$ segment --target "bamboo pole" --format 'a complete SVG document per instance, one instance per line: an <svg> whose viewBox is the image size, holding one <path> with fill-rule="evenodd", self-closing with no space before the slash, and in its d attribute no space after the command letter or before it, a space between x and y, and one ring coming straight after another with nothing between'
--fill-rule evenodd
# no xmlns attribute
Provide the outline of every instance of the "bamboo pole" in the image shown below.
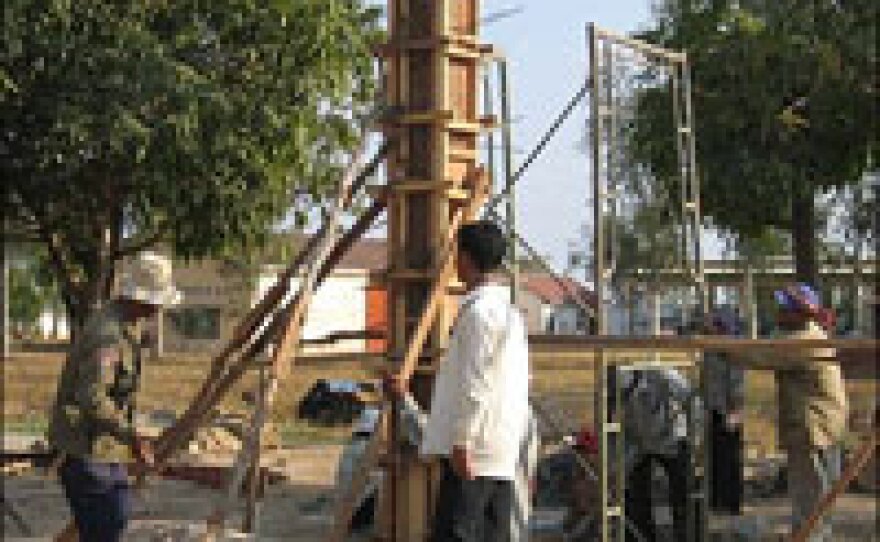
<svg viewBox="0 0 880 542"><path fill-rule="evenodd" d="M278 380L281 375L281 363L290 358L291 363L295 360L295 356L308 308L314 293L321 281L321 270L328 261L338 240L337 228L342 215L346 208L350 193L352 178L345 176L341 184L337 198L325 223L326 234L322 236L318 244L317 255L299 289L297 300L292 309L284 320L284 329L280 343L274 351L269 370L269 388L261 388L261 400L254 417L254 426L252 430L251 446L242 448L241 452L242 460L230 477L230 492L235 491L240 484L240 478L253 461L259 461L259 445L266 418L266 414L273 404ZM248 511L254 508L255 492L248 492ZM252 524L253 520L249 515L245 520L246 525ZM256 486L256 476L250 483ZM222 526L223 513L219 518Z"/></svg>

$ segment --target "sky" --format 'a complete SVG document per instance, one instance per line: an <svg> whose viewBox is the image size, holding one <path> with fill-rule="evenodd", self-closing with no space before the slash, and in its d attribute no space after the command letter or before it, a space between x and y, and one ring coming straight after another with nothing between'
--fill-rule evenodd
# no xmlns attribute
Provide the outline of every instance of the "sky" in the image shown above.
<svg viewBox="0 0 880 542"><path fill-rule="evenodd" d="M586 24L590 22L622 34L644 27L650 20L650 0L483 0L482 9L484 18L512 8L522 8L521 12L485 25L481 30L483 40L500 48L508 58L512 117L516 121L512 128L513 148L521 153L514 155L514 169L522 161L584 82L587 73ZM566 122L539 159L530 167L517 185L518 229L527 240L561 269L565 265L568 244L582 234L581 229L592 212L587 198L590 188L588 156L584 141L586 130L586 104L585 100Z"/></svg>

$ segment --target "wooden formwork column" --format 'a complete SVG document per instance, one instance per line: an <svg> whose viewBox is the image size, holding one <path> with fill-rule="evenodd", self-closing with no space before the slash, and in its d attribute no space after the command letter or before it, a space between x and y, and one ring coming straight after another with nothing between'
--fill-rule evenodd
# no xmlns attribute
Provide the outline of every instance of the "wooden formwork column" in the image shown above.
<svg viewBox="0 0 880 542"><path fill-rule="evenodd" d="M445 259L444 245L453 215L474 197L481 173L478 163L479 132L491 124L478 110L478 81L482 55L492 50L478 43L479 0L388 0L389 42L382 50L384 55L386 100L395 115L386 126L386 136L397 138L398 144L387 161L389 187L388 224L389 359L396 368L402 358ZM397 455L397 465L382 497L383 539L408 542L425 540L433 506L434 475L414 454ZM447 345L449 329L457 309L461 286L450 279L411 385L417 401L426 409L429 405L434 364Z"/></svg>

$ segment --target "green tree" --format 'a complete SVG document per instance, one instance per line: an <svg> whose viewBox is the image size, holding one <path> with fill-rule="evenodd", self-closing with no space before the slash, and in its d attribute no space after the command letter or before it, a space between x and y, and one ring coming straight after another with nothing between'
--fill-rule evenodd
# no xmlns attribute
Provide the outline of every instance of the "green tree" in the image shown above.
<svg viewBox="0 0 880 542"><path fill-rule="evenodd" d="M42 292L29 269L14 267L9 270L9 299L10 303L9 310L10 321L29 327L36 322L44 306L45 300Z"/></svg>
<svg viewBox="0 0 880 542"><path fill-rule="evenodd" d="M696 142L704 212L719 226L745 238L759 238L771 227L791 234L798 279L815 282L817 278L817 224L815 196L822 191L858 182L869 162L870 148L876 148L877 67L875 26L878 19L878 3L874 0L815 1L781 0L743 0L736 2L713 0L669 0L660 4L653 27L638 37L669 48L685 50L692 65ZM640 96L642 114L635 129L635 161L649 166L658 179L669 181L678 173L666 89L654 87ZM673 192L677 184L668 182Z"/></svg>
<svg viewBox="0 0 880 542"><path fill-rule="evenodd" d="M379 37L377 11L356 0L143 0L118 2L106 0L7 0L2 7L3 44L0 48L0 115L0 174L4 183L4 210L17 234L44 244L74 328L79 326L90 310L109 294L118 260L160 243L182 257L222 256L260 245L276 223L303 193L319 201L340 171L345 152L357 144L359 120L374 100L372 48Z"/></svg>
<svg viewBox="0 0 880 542"><path fill-rule="evenodd" d="M10 304L9 309L10 320L29 327L35 324L43 310L57 302L58 296L57 286L46 264L45 251L39 245L17 245L13 251L14 255L9 271Z"/></svg>

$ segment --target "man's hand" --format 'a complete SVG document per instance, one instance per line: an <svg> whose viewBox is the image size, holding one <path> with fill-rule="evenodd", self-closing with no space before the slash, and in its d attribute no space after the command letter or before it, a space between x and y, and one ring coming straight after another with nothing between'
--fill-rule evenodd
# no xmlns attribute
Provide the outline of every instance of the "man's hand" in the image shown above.
<svg viewBox="0 0 880 542"><path fill-rule="evenodd" d="M383 377L383 388L386 394L395 399L400 399L404 398L407 392L407 384L405 380L398 375L394 374L388 374Z"/></svg>
<svg viewBox="0 0 880 542"><path fill-rule="evenodd" d="M452 464L452 468L456 475L463 479L468 480L474 479L473 467L470 454L466 448L459 446L453 446L451 462Z"/></svg>
<svg viewBox="0 0 880 542"><path fill-rule="evenodd" d="M729 430L733 430L741 426L743 421L743 415L742 411L738 410L730 411L726 416L726 425Z"/></svg>
<svg viewBox="0 0 880 542"><path fill-rule="evenodd" d="M155 455L152 443L152 441L146 437L141 435L137 435L132 445L132 451L137 462L138 462L137 469L142 472L144 472L152 468L155 464Z"/></svg>

